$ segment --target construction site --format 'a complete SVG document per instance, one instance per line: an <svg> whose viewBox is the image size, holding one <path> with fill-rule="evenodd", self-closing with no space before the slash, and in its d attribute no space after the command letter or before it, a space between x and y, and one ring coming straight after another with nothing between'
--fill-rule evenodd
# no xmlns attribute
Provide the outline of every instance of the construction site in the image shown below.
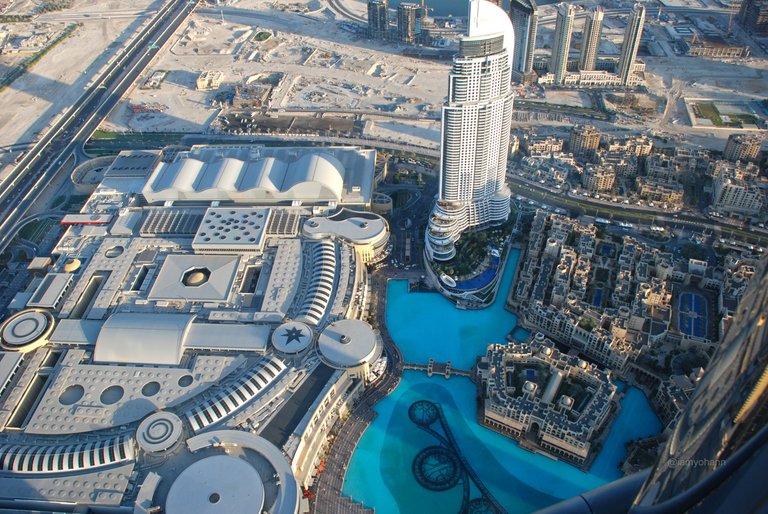
<svg viewBox="0 0 768 514"><path fill-rule="evenodd" d="M235 6L201 8L148 72L143 87L137 87L119 104L103 127L106 131L175 132L254 132L267 133L281 131L342 133L355 130L362 135L387 138L432 146L439 137L438 118L446 87L447 63L402 57L396 44L381 44L338 29L338 24L326 9L310 16L294 12L282 6L239 1ZM200 77L217 79L201 87ZM303 4L307 12L318 2Z"/></svg>

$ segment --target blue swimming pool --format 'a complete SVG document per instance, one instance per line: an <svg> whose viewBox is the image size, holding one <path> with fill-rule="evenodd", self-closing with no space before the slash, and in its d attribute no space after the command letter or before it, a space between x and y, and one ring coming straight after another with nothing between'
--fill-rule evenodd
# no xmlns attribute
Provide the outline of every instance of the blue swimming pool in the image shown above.
<svg viewBox="0 0 768 514"><path fill-rule="evenodd" d="M625 452L624 443L631 439L657 434L661 427L642 392L633 388L626 389L621 414L614 424L601 452L588 474L572 466L521 450L514 441L480 426L476 420L475 385L469 380L458 376L447 380L441 376L430 378L420 372L406 371L398 388L374 408L379 415L364 434L351 460L344 483L343 493L383 514L428 512L459 512L464 495L460 485L436 490L425 488L415 477L419 456L436 444L435 437L417 426L409 417L409 409L416 401L427 400L439 405L461 452L492 495L510 512L530 512L620 477L617 467ZM390 332L402 350L406 361L426 362L430 357L442 362L451 360L455 367L470 368L489 342L503 342L506 335L516 324L516 317L503 308L519 255L515 250L509 257L497 301L488 309L477 311L460 311L437 293L409 293L406 282L394 281L389 284L387 299L387 320ZM449 464L435 459L428 471L443 472ZM473 485L468 494L474 498L480 493Z"/></svg>
<svg viewBox="0 0 768 514"><path fill-rule="evenodd" d="M593 299L593 305L597 307L601 307L602 297L602 292L603 292L602 288L597 288L595 291Z"/></svg>
<svg viewBox="0 0 768 514"><path fill-rule="evenodd" d="M500 258L494 255L491 259L491 263L487 269L477 276L467 280L457 281L455 288L461 290L473 290L482 288L490 284L497 274L500 262Z"/></svg>
<svg viewBox="0 0 768 514"><path fill-rule="evenodd" d="M706 301L700 294L689 292L681 294L679 301L679 329L686 335L698 337L705 337L707 333L707 312Z"/></svg>

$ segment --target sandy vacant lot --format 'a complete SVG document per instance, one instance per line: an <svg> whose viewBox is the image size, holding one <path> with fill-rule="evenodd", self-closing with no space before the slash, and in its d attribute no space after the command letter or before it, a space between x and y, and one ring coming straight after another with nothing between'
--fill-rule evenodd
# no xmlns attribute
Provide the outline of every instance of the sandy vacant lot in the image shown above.
<svg viewBox="0 0 768 514"><path fill-rule="evenodd" d="M11 31L30 32L60 31L73 23L81 23L72 35L50 51L44 58L0 93L0 147L31 142L56 119L59 114L74 103L89 83L126 40L146 18L146 14L141 14L154 3L146 0L117 0L104 3L94 1L76 2L74 12L46 14L34 22L8 25ZM14 56L2 55L0 63L5 66L12 65ZM95 18L88 10L97 9L104 18ZM2 165L6 164L14 158L2 153ZM18 5L20 10L29 2Z"/></svg>
<svg viewBox="0 0 768 514"><path fill-rule="evenodd" d="M405 58L395 53L400 49L394 44L375 49L376 44L339 29L337 22L324 16L308 17L274 8L264 3L241 2L219 9L201 9L179 34L178 38L148 71L146 77L159 70L170 72L159 89L135 88L109 118L106 128L114 130L155 130L204 131L215 116L212 106L216 92L195 91L194 81L202 71L222 71L225 77L219 91L234 91L234 87L256 76L277 72L282 73L282 81L274 90L267 107L274 110L297 111L322 111L351 110L366 112L389 112L420 118L439 111L446 92L448 63ZM126 105L157 103L164 107L163 113L134 114ZM270 38L258 42L255 34L269 32Z"/></svg>

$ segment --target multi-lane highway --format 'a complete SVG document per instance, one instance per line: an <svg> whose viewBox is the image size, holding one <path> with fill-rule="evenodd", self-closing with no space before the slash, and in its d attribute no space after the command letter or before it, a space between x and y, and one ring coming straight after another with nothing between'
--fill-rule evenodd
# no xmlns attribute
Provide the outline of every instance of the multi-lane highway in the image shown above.
<svg viewBox="0 0 768 514"><path fill-rule="evenodd" d="M0 195L0 251L4 250L15 234L20 221L45 187L59 171L62 164L86 141L167 41L195 8L199 0L168 0L127 44L78 100L26 154L1 186Z"/></svg>

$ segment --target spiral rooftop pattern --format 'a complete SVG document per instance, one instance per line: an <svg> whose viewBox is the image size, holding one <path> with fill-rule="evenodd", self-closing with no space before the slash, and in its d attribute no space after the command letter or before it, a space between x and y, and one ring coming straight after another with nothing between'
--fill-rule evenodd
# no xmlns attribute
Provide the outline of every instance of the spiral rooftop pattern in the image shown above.
<svg viewBox="0 0 768 514"><path fill-rule="evenodd" d="M180 418L176 414L161 411L151 415L142 421L138 428L136 437L139 447L145 451L154 453L164 451L174 446L182 438L182 423Z"/></svg>

